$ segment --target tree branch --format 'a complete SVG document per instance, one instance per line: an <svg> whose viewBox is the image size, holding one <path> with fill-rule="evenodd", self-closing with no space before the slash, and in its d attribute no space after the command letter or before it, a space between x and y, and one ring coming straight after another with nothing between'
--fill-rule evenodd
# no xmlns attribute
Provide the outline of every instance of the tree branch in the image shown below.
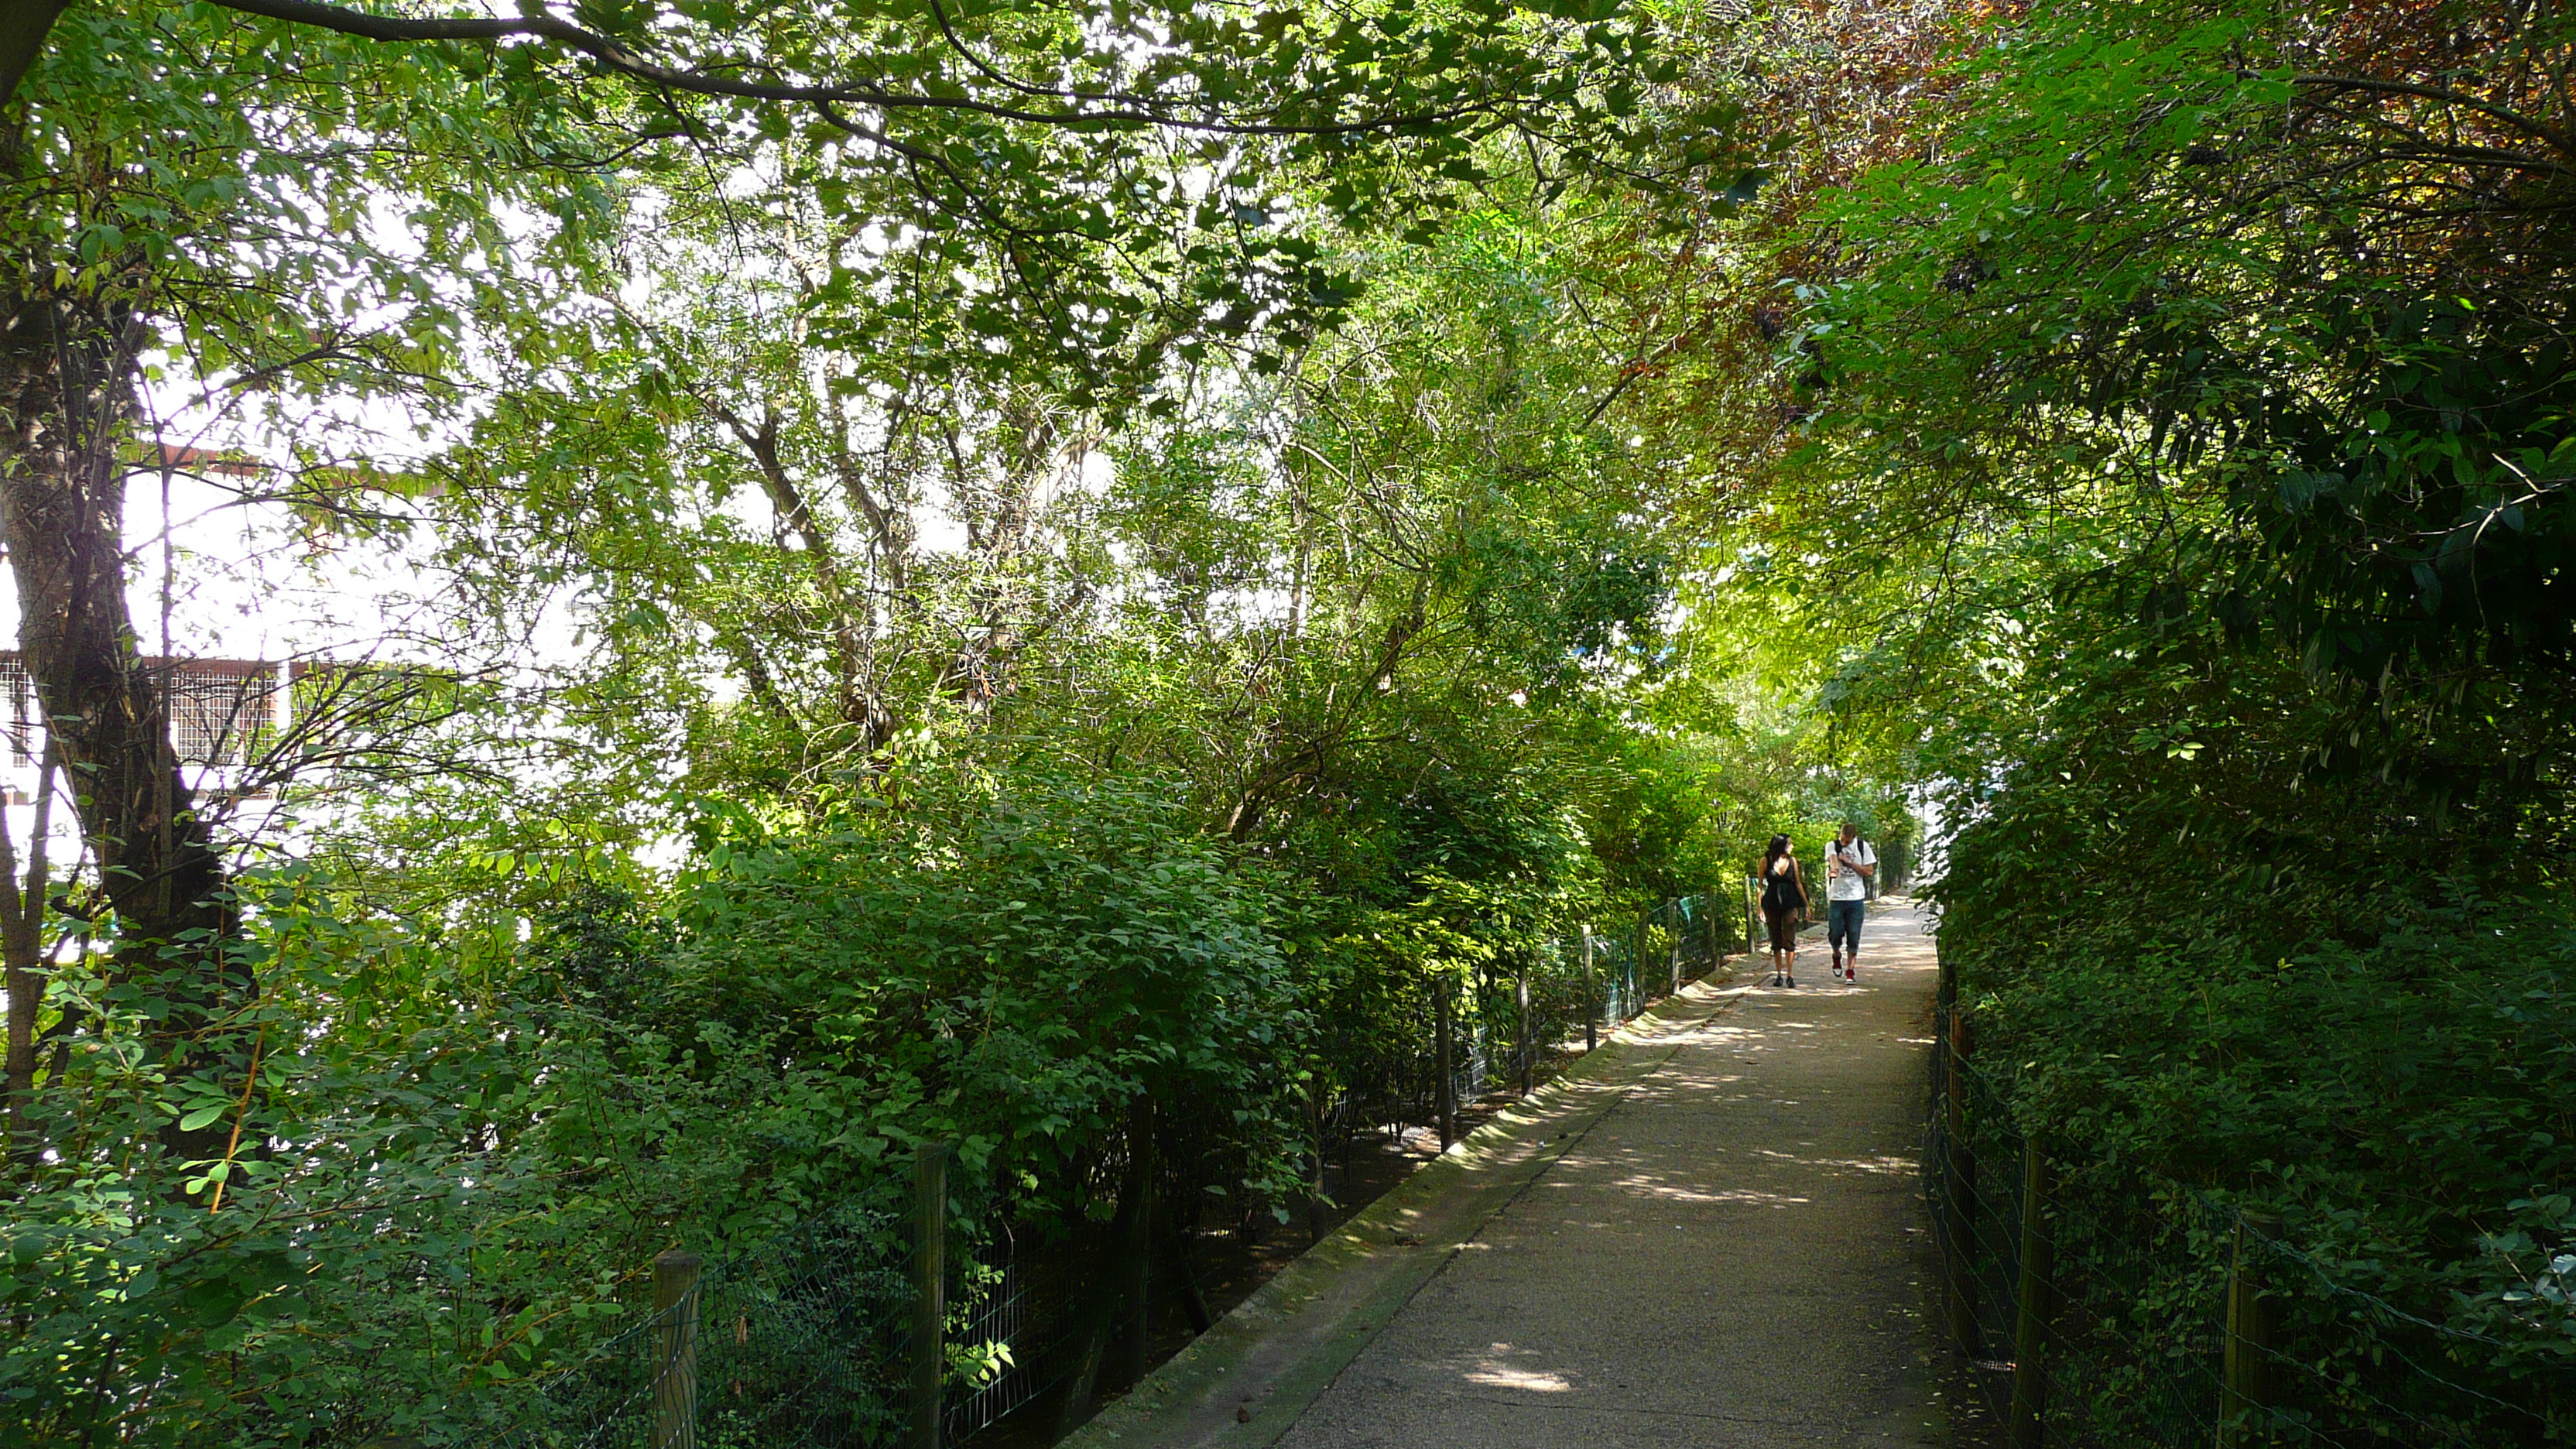
<svg viewBox="0 0 2576 1449"><path fill-rule="evenodd" d="M642 58L612 38L552 16L540 15L507 19L390 17L304 0L210 0L220 8L379 42L484 41L524 38L544 40L583 55L608 70L680 92L722 98L809 104L819 102L872 105L888 110L950 110L1002 119L1065 127L1108 124L1163 127L1212 134L1274 136L1326 136L1436 126L1462 117L1503 109L1504 100L1482 100L1415 114L1396 114L1336 123L1303 125L1268 121L1237 121L1185 114L1158 100L1107 108L1039 112L958 96L893 91L877 83L810 84L757 80L699 69L682 69Z"/></svg>
<svg viewBox="0 0 2576 1449"><path fill-rule="evenodd" d="M2471 110L2503 122L2541 140L2563 154L2576 158L2576 136L2538 119L2457 90L2410 82L2361 77L2301 73L2293 78L2297 84L2313 88L2410 96Z"/></svg>

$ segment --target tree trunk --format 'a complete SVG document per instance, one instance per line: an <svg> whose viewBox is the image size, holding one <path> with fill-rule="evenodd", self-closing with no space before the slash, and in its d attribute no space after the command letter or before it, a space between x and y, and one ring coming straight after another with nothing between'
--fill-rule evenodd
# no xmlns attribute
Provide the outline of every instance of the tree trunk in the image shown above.
<svg viewBox="0 0 2576 1449"><path fill-rule="evenodd" d="M1141 1096L1129 1105L1126 1163L1114 1218L1102 1235L1088 1282L1090 1298L1073 1336L1076 1355L1058 1413L1056 1435L1061 1438L1091 1418L1103 1380L1114 1388L1130 1386L1143 1372L1145 1351L1144 1322L1149 1303L1153 1184L1155 1173L1152 1100Z"/></svg>
<svg viewBox="0 0 2576 1449"><path fill-rule="evenodd" d="M1435 1105L1439 1141L1444 1152L1453 1144L1456 1136L1457 1105L1453 1061L1452 998L1454 994L1454 980L1447 972L1434 974L1435 1044Z"/></svg>
<svg viewBox="0 0 2576 1449"><path fill-rule="evenodd" d="M5 1085L8 1154L13 1165L32 1161L40 1145L32 1124L37 1058L37 1030L45 987L43 931L51 882L47 842L54 791L56 756L49 747L43 754L35 786L29 854L22 883L14 842L4 823L0 823L0 959L5 959L5 987L8 998Z"/></svg>
<svg viewBox="0 0 2576 1449"><path fill-rule="evenodd" d="M52 25L67 6L67 0L17 0L0 8L0 105L5 105L12 97L19 81L40 55Z"/></svg>
<svg viewBox="0 0 2576 1449"><path fill-rule="evenodd" d="M99 868L101 891L118 924L117 972L172 1005L154 1045L173 1075L214 1066L246 1047L227 1023L256 996L256 984L232 943L239 926L223 861L177 767L164 695L139 658L127 597L123 537L125 475L119 448L135 417L137 358L150 337L127 292L54 288L23 271L0 297L0 529L20 593L20 648L85 836ZM229 1125L220 1121L194 1133L165 1129L164 1146L184 1158L209 1158L223 1153Z"/></svg>
<svg viewBox="0 0 2576 1449"><path fill-rule="evenodd" d="M1144 1376L1147 1366L1152 1296L1151 1292L1152 1230L1155 1190L1159 1173L1154 1132L1154 1105L1152 1097L1140 1094L1130 1105L1127 1135L1130 1161L1118 1217L1124 1229L1118 1238L1114 1272L1118 1322L1107 1367L1112 1384L1121 1390L1131 1388Z"/></svg>

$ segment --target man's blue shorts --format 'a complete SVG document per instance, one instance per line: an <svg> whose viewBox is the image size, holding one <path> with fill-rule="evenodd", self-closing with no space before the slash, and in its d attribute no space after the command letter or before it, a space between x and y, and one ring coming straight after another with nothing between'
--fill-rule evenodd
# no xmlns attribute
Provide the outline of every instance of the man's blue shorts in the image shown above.
<svg viewBox="0 0 2576 1449"><path fill-rule="evenodd" d="M1866 900L1830 900L1828 907L1828 935L1830 948L1836 952L1857 956L1867 904Z"/></svg>

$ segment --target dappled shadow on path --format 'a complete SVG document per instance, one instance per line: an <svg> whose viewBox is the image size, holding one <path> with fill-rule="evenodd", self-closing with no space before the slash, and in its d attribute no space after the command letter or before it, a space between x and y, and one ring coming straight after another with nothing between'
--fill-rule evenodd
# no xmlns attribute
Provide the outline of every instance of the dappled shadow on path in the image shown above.
<svg viewBox="0 0 2576 1449"><path fill-rule="evenodd" d="M1930 956L1895 948L1857 986L1791 991L1703 985L1629 1039L1665 1056L1435 1278L1281 1446L1285 1449L1436 1443L1625 1445L1932 1442L1916 1282L1920 1225L1915 1152Z"/></svg>

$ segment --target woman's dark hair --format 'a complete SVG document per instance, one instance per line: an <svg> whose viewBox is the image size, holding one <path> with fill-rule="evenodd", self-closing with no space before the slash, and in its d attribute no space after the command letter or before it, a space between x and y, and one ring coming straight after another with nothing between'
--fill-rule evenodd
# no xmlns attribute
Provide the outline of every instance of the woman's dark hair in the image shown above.
<svg viewBox="0 0 2576 1449"><path fill-rule="evenodd" d="M1792 849L1790 837L1786 834L1778 834L1773 837L1766 852L1760 874L1766 878L1770 875L1775 864L1782 855L1791 853Z"/></svg>

